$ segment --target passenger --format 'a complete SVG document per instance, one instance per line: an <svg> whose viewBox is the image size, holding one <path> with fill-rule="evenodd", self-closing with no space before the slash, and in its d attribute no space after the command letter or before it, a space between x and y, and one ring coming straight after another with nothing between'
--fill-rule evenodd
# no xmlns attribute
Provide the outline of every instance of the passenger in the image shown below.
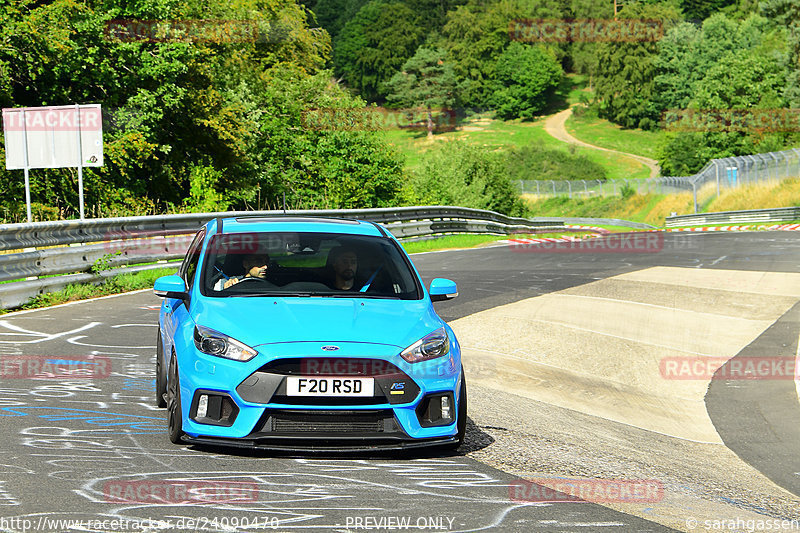
<svg viewBox="0 0 800 533"><path fill-rule="evenodd" d="M358 267L358 258L356 253L353 249L345 247L338 247L331 250L328 261L333 271L333 287L340 290L353 290L356 274Z"/></svg>

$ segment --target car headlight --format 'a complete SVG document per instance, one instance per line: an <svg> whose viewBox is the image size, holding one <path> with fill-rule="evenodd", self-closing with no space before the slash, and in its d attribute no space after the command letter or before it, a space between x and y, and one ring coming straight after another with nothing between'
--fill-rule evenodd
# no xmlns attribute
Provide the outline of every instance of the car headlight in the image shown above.
<svg viewBox="0 0 800 533"><path fill-rule="evenodd" d="M207 354L239 361L248 361L257 355L256 350L234 339L207 327L199 326L195 326L194 331L194 342L198 350Z"/></svg>
<svg viewBox="0 0 800 533"><path fill-rule="evenodd" d="M410 363L419 362L444 356L449 353L449 338L444 327L441 327L416 342L401 352L401 357Z"/></svg>

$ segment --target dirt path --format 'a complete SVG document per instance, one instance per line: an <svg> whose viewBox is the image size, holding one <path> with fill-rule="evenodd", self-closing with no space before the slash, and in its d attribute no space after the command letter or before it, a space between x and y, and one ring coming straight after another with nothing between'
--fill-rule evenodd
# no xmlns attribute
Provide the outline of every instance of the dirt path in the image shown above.
<svg viewBox="0 0 800 533"><path fill-rule="evenodd" d="M660 173L660 169L657 161L646 157L605 148L589 144L579 140L568 133L565 127L565 123L572 113L572 107L567 109L549 117L545 122L544 128L547 133L558 140L592 149L600 150L621 155L635 160L647 166L650 170L650 177L658 177Z"/></svg>

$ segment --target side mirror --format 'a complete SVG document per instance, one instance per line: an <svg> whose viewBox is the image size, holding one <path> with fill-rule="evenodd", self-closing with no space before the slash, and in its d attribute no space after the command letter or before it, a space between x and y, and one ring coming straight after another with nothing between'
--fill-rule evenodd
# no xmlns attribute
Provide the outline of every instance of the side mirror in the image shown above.
<svg viewBox="0 0 800 533"><path fill-rule="evenodd" d="M452 299L458 296L456 283L450 280L441 278L436 278L431 281L429 293L432 302L443 301Z"/></svg>
<svg viewBox="0 0 800 533"><path fill-rule="evenodd" d="M165 298L174 298L184 300L188 300L189 296L183 279L176 274L161 277L156 280L154 286L154 292L158 297Z"/></svg>

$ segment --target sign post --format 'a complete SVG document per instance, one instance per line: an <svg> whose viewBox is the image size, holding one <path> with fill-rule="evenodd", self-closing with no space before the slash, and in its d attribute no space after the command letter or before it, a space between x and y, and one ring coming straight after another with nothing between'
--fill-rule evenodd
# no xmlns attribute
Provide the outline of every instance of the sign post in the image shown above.
<svg viewBox="0 0 800 533"><path fill-rule="evenodd" d="M74 112L76 128L76 139L78 159L78 176L79 198L79 216L82 221L84 218L84 205L83 182L82 146L80 112L79 105L75 103L75 112Z"/></svg>
<svg viewBox="0 0 800 533"><path fill-rule="evenodd" d="M28 145L25 141L23 144L24 156L24 180L26 200L27 219L28 223L32 222L31 204L30 193L29 170ZM21 112L22 118L23 138L27 138L27 134L25 122L25 111L23 107ZM6 140L7 136L5 136Z"/></svg>
<svg viewBox="0 0 800 533"><path fill-rule="evenodd" d="M6 169L11 170L20 169L24 170L27 213L28 221L32 222L30 194L29 170L35 168L53 168L78 167L79 217L84 220L83 167L99 167L103 165L102 119L100 104L70 105L27 108L7 108L2 110L6 153Z"/></svg>

